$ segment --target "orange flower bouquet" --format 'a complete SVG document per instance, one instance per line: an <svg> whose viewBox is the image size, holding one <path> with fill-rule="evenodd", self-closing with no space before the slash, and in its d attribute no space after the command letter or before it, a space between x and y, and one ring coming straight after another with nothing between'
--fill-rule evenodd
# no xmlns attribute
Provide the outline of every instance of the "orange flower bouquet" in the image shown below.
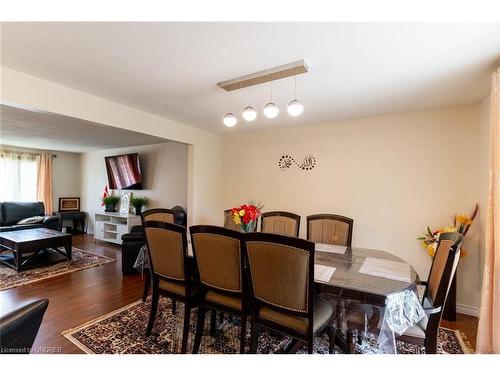
<svg viewBox="0 0 500 375"><path fill-rule="evenodd" d="M261 214L261 210L262 206L258 207L251 203L247 205L247 204L232 208L232 213L234 224L241 225L243 232L250 232L254 230L256 225L256 222Z"/></svg>
<svg viewBox="0 0 500 375"><path fill-rule="evenodd" d="M478 213L478 205L476 204L475 208L471 216L465 214L461 215L455 215L454 218L453 226L448 226L440 228L434 231L427 227L427 232L417 239L418 240L422 241L423 248L427 250L428 254L433 258L435 254L440 234L448 232L457 232L462 234L465 236ZM465 256L466 251L462 248L461 254Z"/></svg>

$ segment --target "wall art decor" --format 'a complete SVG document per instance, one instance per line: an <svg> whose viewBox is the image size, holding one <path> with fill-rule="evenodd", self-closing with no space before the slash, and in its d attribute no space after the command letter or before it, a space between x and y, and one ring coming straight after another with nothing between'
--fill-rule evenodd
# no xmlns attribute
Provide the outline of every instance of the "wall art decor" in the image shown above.
<svg viewBox="0 0 500 375"><path fill-rule="evenodd" d="M60 197L59 200L58 211L61 212L80 211L80 197Z"/></svg>
<svg viewBox="0 0 500 375"><path fill-rule="evenodd" d="M294 165L306 171L312 170L315 167L316 163L316 159L313 155L309 154L307 154L303 159L301 163L297 163L293 157L289 155L283 155L280 159L278 163L278 165L281 170L285 170L290 168Z"/></svg>
<svg viewBox="0 0 500 375"><path fill-rule="evenodd" d="M129 214L130 212L130 206L131 192L121 191L120 200L119 212L125 214Z"/></svg>

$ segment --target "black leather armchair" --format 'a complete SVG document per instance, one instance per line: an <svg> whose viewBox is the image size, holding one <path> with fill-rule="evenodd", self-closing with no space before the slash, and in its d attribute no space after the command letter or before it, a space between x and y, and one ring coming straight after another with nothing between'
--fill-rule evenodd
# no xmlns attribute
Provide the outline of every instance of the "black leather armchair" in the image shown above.
<svg viewBox="0 0 500 375"><path fill-rule="evenodd" d="M133 266L141 248L145 243L145 238L142 224L131 228L130 232L122 236L122 274L125 275L131 274L137 272ZM175 206L171 209L175 211L174 216L174 223L180 225L187 227L187 215L185 210L179 206Z"/></svg>
<svg viewBox="0 0 500 375"><path fill-rule="evenodd" d="M49 302L47 299L41 299L21 307L1 317L0 318L0 354L29 354L37 334Z"/></svg>
<svg viewBox="0 0 500 375"><path fill-rule="evenodd" d="M145 239L144 232L142 226L133 226L130 232L122 236L122 274L125 275L131 274L137 272L134 268L134 264L137 257L141 248L145 243Z"/></svg>

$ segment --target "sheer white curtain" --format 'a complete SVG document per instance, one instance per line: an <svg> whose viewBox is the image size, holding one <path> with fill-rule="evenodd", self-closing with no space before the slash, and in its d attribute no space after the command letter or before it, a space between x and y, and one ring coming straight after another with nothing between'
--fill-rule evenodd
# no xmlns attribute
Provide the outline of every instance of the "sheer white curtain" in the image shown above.
<svg viewBox="0 0 500 375"><path fill-rule="evenodd" d="M477 339L477 353L500 353L500 67L492 76L490 119L490 170L489 193L486 223L485 258L480 315Z"/></svg>
<svg viewBox="0 0 500 375"><path fill-rule="evenodd" d="M28 154L5 151L0 151L0 201L36 201L37 195L37 163L34 155Z"/></svg>

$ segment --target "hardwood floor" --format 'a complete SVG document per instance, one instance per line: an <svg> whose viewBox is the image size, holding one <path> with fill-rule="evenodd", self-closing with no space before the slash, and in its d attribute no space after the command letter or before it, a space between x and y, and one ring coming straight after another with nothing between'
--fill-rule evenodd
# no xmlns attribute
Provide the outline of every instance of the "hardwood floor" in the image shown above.
<svg viewBox="0 0 500 375"><path fill-rule="evenodd" d="M475 350L476 346L476 338L477 334L478 318L472 316L461 314L457 314L457 320L453 322L444 320L441 321L441 326L452 329L457 329L464 333L467 339L473 350Z"/></svg>
<svg viewBox="0 0 500 375"><path fill-rule="evenodd" d="M140 299L142 295L143 283L139 274L123 277L121 271L121 250L119 246L99 241L95 243L93 237L89 235L75 235L72 246L117 259L117 262L106 264L31 284L0 292L0 315L10 311L21 305L33 300L43 298L49 298L49 305L36 340L33 346L44 352L67 353L83 353L80 349L62 336L61 332L79 325ZM474 348L477 330L477 318L459 314L457 322L449 322L443 321L442 326L454 329L459 329L464 332Z"/></svg>
<svg viewBox="0 0 500 375"><path fill-rule="evenodd" d="M142 295L143 283L139 274L123 277L121 271L121 250L119 246L99 241L95 244L92 236L86 235L75 235L72 246L117 259L115 262L63 275L31 284L0 292L0 315L12 310L18 306L40 298L49 298L49 305L35 342L34 347L66 353L82 353L82 351L60 334L64 331L77 326L140 299Z"/></svg>

